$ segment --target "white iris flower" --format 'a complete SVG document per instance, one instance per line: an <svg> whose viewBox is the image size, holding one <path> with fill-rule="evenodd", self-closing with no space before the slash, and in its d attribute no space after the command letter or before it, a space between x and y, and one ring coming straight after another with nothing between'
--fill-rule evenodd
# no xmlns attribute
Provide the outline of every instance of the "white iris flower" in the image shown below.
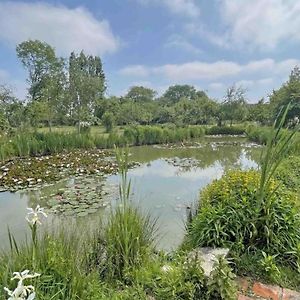
<svg viewBox="0 0 300 300"><path fill-rule="evenodd" d="M34 278L39 276L41 275L37 273L29 274L29 270L25 270L22 272L13 272L14 277L10 279L13 280L19 280L16 289L13 291L9 290L6 286L4 289L8 294L9 297L8 300L33 300L35 297L35 290L33 286L31 285L25 286L23 283L24 280Z"/></svg>
<svg viewBox="0 0 300 300"><path fill-rule="evenodd" d="M41 208L40 205L36 205L38 206L34 209L32 208L27 208L28 211L26 219L29 223L33 225L37 224L41 224L40 219L41 216L45 216L43 217L47 218L47 214L44 212L44 208Z"/></svg>

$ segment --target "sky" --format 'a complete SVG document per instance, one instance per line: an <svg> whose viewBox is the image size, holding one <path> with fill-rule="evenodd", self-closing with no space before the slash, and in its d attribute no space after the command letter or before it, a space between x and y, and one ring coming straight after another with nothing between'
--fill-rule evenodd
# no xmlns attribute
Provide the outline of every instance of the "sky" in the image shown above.
<svg viewBox="0 0 300 300"><path fill-rule="evenodd" d="M140 85L155 89L160 96L171 84L191 84L200 90L204 90L211 98L222 99L227 88L234 84L246 88L248 101L253 103L268 95L286 81L292 68L300 63L300 1L294 0L110 0L86 0L10 1L0 0L0 84L9 84L19 98L25 98L27 86L26 81L26 72L17 57L15 49L17 44L28 39L37 39L47 42L56 49L57 56L68 57L71 51L79 52L83 49L86 54L100 55L102 61L108 84L107 95L124 95L132 85Z"/></svg>

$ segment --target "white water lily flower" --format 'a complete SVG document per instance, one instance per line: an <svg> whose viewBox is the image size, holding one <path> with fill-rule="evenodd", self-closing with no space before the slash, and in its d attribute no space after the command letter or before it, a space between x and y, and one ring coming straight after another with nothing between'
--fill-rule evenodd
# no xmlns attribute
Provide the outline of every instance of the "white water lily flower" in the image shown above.
<svg viewBox="0 0 300 300"><path fill-rule="evenodd" d="M36 205L38 206L34 209L32 208L27 208L28 211L26 219L30 224L35 225L36 223L41 224L40 219L40 215L45 216L43 217L47 218L47 214L44 212L44 208L41 208L40 205Z"/></svg>

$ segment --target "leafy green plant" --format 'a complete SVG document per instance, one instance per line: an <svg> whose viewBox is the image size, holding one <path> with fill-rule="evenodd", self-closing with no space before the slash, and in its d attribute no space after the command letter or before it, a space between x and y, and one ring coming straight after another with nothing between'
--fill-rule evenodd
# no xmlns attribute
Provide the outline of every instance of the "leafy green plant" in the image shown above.
<svg viewBox="0 0 300 300"><path fill-rule="evenodd" d="M234 279L235 279L235 275L233 274L231 269L227 261L223 256L219 256L214 265L214 268L212 272L208 281L208 289L209 299L216 299L216 300L220 299L232 300L236 299L237 290Z"/></svg>
<svg viewBox="0 0 300 300"><path fill-rule="evenodd" d="M260 261L260 263L266 275L274 282L278 282L280 277L280 272L276 264L276 256L278 255L269 255L262 251L262 255L263 257Z"/></svg>

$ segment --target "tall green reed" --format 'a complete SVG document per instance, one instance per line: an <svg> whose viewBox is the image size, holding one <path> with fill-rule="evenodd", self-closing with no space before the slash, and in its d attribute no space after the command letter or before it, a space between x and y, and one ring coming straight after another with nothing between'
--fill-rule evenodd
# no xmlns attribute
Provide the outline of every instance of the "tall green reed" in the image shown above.
<svg viewBox="0 0 300 300"><path fill-rule="evenodd" d="M119 167L120 176L119 195L120 200L116 207L111 211L105 233L107 257L106 266L103 270L104 273L108 278L113 279L113 278L124 281L126 277L126 273L133 269L142 265L149 257L154 247L155 238L156 220L153 220L149 215L145 215L136 207L130 202L131 183L128 179L128 148L124 149L116 149L116 155Z"/></svg>

